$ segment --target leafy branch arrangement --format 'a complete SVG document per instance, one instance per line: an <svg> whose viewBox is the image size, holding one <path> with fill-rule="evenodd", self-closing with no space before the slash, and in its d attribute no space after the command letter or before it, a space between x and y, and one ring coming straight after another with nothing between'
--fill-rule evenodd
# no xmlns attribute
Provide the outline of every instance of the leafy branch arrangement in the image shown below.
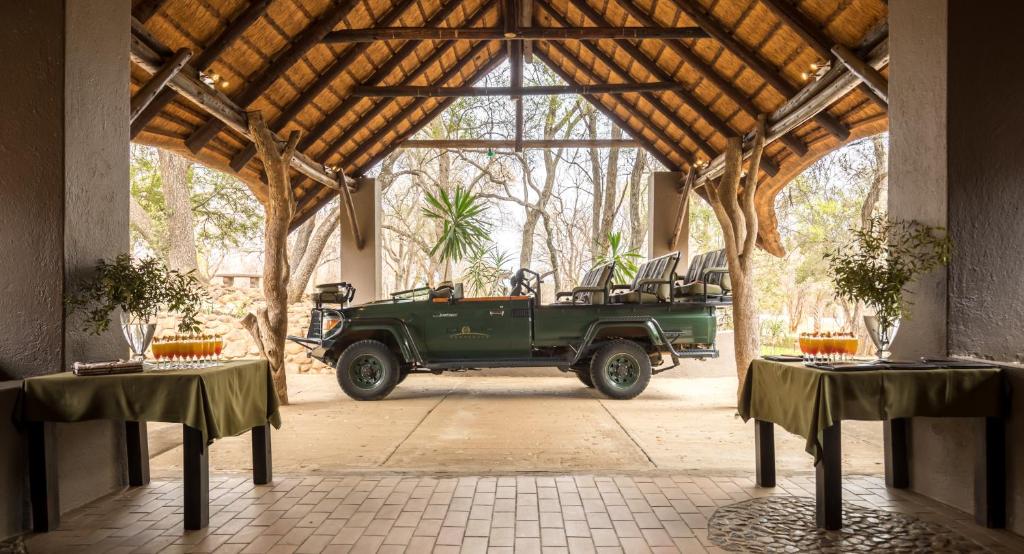
<svg viewBox="0 0 1024 554"><path fill-rule="evenodd" d="M875 310L880 323L886 328L901 317L909 317L909 302L903 299L904 289L921 275L949 262L952 245L945 228L924 225L916 221L888 220L883 216L875 216L864 228L852 230L853 238L845 247L825 255L829 265L829 272L838 296L850 302L861 301Z"/></svg>
<svg viewBox="0 0 1024 554"><path fill-rule="evenodd" d="M628 283L635 277L639 263L643 256L635 250L629 250L623 239L621 232L608 232L608 252L595 257L594 265L600 265L614 262L614 283Z"/></svg>
<svg viewBox="0 0 1024 554"><path fill-rule="evenodd" d="M133 321L142 322L153 318L161 308L181 314L179 331L185 333L199 332L200 326L198 315L207 294L192 272L184 274L167 268L163 263L154 258L134 259L128 254L121 254L111 262L100 260L92 277L80 283L76 290L67 296L65 301L69 314L84 313L82 330L98 336L109 328L112 313L117 307Z"/></svg>

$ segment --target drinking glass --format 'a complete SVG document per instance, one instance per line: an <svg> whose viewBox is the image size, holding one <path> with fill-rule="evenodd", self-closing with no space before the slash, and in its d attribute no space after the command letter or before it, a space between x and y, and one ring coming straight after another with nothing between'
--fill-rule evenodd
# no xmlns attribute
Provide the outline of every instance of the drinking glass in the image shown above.
<svg viewBox="0 0 1024 554"><path fill-rule="evenodd" d="M224 345L224 338L220 335L215 336L215 344L214 344L216 359L217 363L220 363L222 358L222 353Z"/></svg>
<svg viewBox="0 0 1024 554"><path fill-rule="evenodd" d="M801 333L798 338L798 345L804 362L808 362L810 357L809 356L809 337L805 333Z"/></svg>

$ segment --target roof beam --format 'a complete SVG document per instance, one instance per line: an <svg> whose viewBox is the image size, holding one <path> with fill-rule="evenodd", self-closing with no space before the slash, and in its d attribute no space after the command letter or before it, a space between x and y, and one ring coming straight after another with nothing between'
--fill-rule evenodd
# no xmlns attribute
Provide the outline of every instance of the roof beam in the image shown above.
<svg viewBox="0 0 1024 554"><path fill-rule="evenodd" d="M748 114L755 117L762 112L746 94L741 91L689 48L686 44L677 40L667 40L663 43L699 74L732 100ZM632 17L644 25L657 26L657 21L631 0L616 0L619 5ZM799 156L803 156L807 151L807 147L800 139L793 135L786 135L783 140L787 147Z"/></svg>
<svg viewBox="0 0 1024 554"><path fill-rule="evenodd" d="M519 90L523 89L523 43L521 39L507 41L508 53L510 61L510 81L513 89ZM514 0L504 0L502 4L502 18L504 34L507 37L513 37L520 33L520 22L521 14L517 13L518 2ZM524 109L522 95L514 92L511 96L514 107L514 152L523 152L524 126Z"/></svg>
<svg viewBox="0 0 1024 554"><path fill-rule="evenodd" d="M664 154L638 132L634 130L627 122L602 104L597 97L590 95L583 95L584 98L622 129L632 135L655 157L667 168L678 169L678 165L674 163ZM662 129L651 123L649 119L636 108L627 102L623 101L619 104L636 119L647 124L647 129L676 153L679 157L692 166L694 162L694 155L683 148ZM563 45L555 43L544 43L549 48L559 52L565 59L570 60L590 81L601 82L601 78L589 68L580 63ZM570 74L553 61L548 53L537 48L534 53L539 57L558 75L566 82L574 84L579 84Z"/></svg>
<svg viewBox="0 0 1024 554"><path fill-rule="evenodd" d="M719 133L726 137L734 136L738 133L730 127L716 114L691 93L685 90L675 90L676 95ZM663 81L675 80L633 43L621 42L616 45L622 49L656 79ZM672 110L662 112L677 125L711 158L719 153L700 136ZM604 16L592 7L584 0L569 0L571 4L581 11L585 16L599 25L607 24ZM594 45L582 43L609 67L618 68L617 62ZM537 0L538 4L544 6L560 23L568 19L553 10L545 0ZM624 79L633 80L628 71L622 70L620 74ZM657 98L652 93L644 93L645 98ZM659 100L658 105L665 107Z"/></svg>
<svg viewBox="0 0 1024 554"><path fill-rule="evenodd" d="M173 76L167 85L222 123L247 139L251 140L245 111L228 97L200 81L194 68L187 67ZM291 167L300 173L330 188L339 188L338 180L339 176L326 170L323 164L314 161L304 154L296 152L290 163ZM157 73L163 64L163 59L147 42L153 40L140 38L133 29L131 37L130 52L132 61L150 73Z"/></svg>
<svg viewBox="0 0 1024 554"><path fill-rule="evenodd" d="M769 116L766 130L765 145L776 140L782 135L804 124L816 115L844 97L861 83L860 78L842 65L835 66L820 79L797 94ZM866 63L876 70L889 64L888 38L870 50ZM695 187L701 186L709 180L719 177L724 170L725 162L724 155L720 155L710 162L699 175ZM743 157L749 157L751 151L749 147L754 138L749 134L745 139Z"/></svg>
<svg viewBox="0 0 1024 554"><path fill-rule="evenodd" d="M166 1L167 0L140 0L133 5L132 15L141 22L145 23L157 13Z"/></svg>
<svg viewBox="0 0 1024 554"><path fill-rule="evenodd" d="M847 67L849 71L860 77L865 85L888 107L888 84L887 80L880 72L863 61L844 45L836 44L831 50L841 62Z"/></svg>
<svg viewBox="0 0 1024 554"><path fill-rule="evenodd" d="M234 102L246 109L251 104L311 49L320 43L323 37L334 28L349 11L357 4L359 0L334 0L318 19L305 28L279 55L242 90L233 96ZM201 126L186 139L186 144L193 153L198 152L225 127L224 122L216 119L211 119Z"/></svg>
<svg viewBox="0 0 1024 554"><path fill-rule="evenodd" d="M253 0L246 9L233 19L210 45L191 61L192 67L199 71L204 71L219 57L221 53L239 37L260 17L264 14L271 0ZM130 138L134 139L155 116L177 96L172 89L164 89L131 123Z"/></svg>
<svg viewBox="0 0 1024 554"><path fill-rule="evenodd" d="M382 27L340 30L329 33L323 40L327 43L362 43L380 41L407 40L488 40L511 41L527 39L538 40L591 40L602 39L623 40L646 39L686 39L707 38L708 33L699 27L609 27L571 27L561 28L539 27L519 27L515 29L462 27L456 28L414 27Z"/></svg>
<svg viewBox="0 0 1024 554"><path fill-rule="evenodd" d="M346 143L370 121L394 101L393 99L384 99L377 102L357 118L355 122L340 133L328 146L320 156L324 159L329 159ZM432 66L448 53L457 44L451 40L442 44L410 72L403 81L402 85L409 85L421 76ZM484 4L478 10L467 22L467 24L474 24L483 19L493 6L493 4ZM479 48L487 43L480 43L474 48ZM342 117L346 113L341 113L338 117ZM335 115L333 110L331 115Z"/></svg>
<svg viewBox="0 0 1024 554"><path fill-rule="evenodd" d="M329 67L313 79L312 83L308 86L278 114L269 125L271 132L279 132L303 110L311 103L354 62L358 57L364 53L364 49L356 47L346 48L341 56L336 58ZM409 6L413 4L414 0L401 0L392 6L382 18L381 23L388 24L397 21ZM230 166L239 171L256 155L255 146L250 144L244 148L231 159ZM300 151L305 151L304 140L296 147Z"/></svg>
<svg viewBox="0 0 1024 554"><path fill-rule="evenodd" d="M407 140L400 145L399 149L475 149L489 148L493 149L514 148L515 140L498 139L424 139L422 140ZM537 139L533 140L523 140L523 149L572 148L634 148L642 145L637 141L632 139Z"/></svg>
<svg viewBox="0 0 1024 554"><path fill-rule="evenodd" d="M682 85L675 82L659 82L655 83L638 83L554 86L492 87L450 87L416 86L372 87L361 86L355 87L352 92L352 96L377 97L451 97L511 96L515 95L534 96L569 94L614 94L667 91L681 89Z"/></svg>
<svg viewBox="0 0 1024 554"><path fill-rule="evenodd" d="M172 58L168 61L130 98L130 122L134 121L144 109L148 107L171 79L185 66L192 56L192 52L185 47L177 51Z"/></svg>
<svg viewBox="0 0 1024 554"><path fill-rule="evenodd" d="M674 4L704 29L726 49L738 58L748 67L768 83L787 99L793 97L798 91L797 87L789 82L775 69L771 67L753 51L743 44L715 20L710 14L705 12L691 0L669 0ZM842 140L849 136L849 130L843 124L827 113L818 113L815 118L818 123L830 133Z"/></svg>

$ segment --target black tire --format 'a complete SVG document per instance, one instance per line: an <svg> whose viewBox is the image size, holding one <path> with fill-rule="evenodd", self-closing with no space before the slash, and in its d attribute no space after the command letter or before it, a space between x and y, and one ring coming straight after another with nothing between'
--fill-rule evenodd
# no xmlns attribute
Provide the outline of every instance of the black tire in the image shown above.
<svg viewBox="0 0 1024 554"><path fill-rule="evenodd" d="M411 371L404 369L400 371L400 375L397 384L401 384L408 377L411 372Z"/></svg>
<svg viewBox="0 0 1024 554"><path fill-rule="evenodd" d="M601 347L592 359L590 371L590 377L596 388L608 397L621 400L634 398L646 388L653 373L649 355L642 346L633 341L618 339L609 342Z"/></svg>
<svg viewBox="0 0 1024 554"><path fill-rule="evenodd" d="M353 399L362 401L379 400L385 398L397 385L400 379L401 371L397 357L384 343L374 340L363 340L352 344L343 351L336 365L336 374L338 382L344 392Z"/></svg>
<svg viewBox="0 0 1024 554"><path fill-rule="evenodd" d="M591 378L589 368L573 371L581 383L585 386L589 388L594 388L594 384Z"/></svg>

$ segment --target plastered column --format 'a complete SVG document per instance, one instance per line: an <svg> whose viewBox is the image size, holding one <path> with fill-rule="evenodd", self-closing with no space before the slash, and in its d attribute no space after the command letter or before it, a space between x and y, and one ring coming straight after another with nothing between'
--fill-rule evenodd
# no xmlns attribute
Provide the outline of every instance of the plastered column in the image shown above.
<svg viewBox="0 0 1024 554"><path fill-rule="evenodd" d="M381 278L382 256L380 240L380 207L381 197L379 183L373 178L363 178L358 180L357 190L352 193L358 225L364 241L363 248L359 248L353 235L347 211L341 208L340 231L341 240L340 271L341 280L352 284L357 288L354 303L359 304L382 298L386 292L382 290Z"/></svg>
<svg viewBox="0 0 1024 554"><path fill-rule="evenodd" d="M671 239L676 227L680 198L680 185L682 181L682 174L678 172L652 172L648 189L649 213L648 238L648 256L652 258L666 254L672 251L680 251L680 271L684 271L688 260L688 245L689 229L688 212L676 245L671 245Z"/></svg>

